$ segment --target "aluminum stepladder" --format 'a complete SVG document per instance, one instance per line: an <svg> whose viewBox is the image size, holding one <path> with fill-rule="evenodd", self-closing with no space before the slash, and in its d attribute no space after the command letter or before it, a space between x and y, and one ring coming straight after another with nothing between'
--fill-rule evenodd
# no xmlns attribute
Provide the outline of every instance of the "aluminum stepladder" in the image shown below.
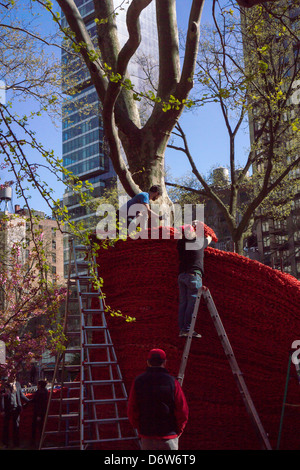
<svg viewBox="0 0 300 470"><path fill-rule="evenodd" d="M192 334L195 328L196 321L202 295L206 304L223 347L226 356L228 360L234 377L248 413L252 422L263 449L268 450L272 450L268 437L263 427L252 400L242 374L240 370L230 343L220 317L211 295L209 289L203 286L199 289L192 317L190 328L183 353L178 376L178 382L182 385L190 349L192 340Z"/></svg>
<svg viewBox="0 0 300 470"><path fill-rule="evenodd" d="M300 408L300 404L295 404L287 403L286 401L288 392L289 382L291 377L290 372L291 374L291 365L293 361L292 356L293 358L293 351L289 351L289 357L286 377L284 393L282 406L281 413L279 428L277 440L277 445L276 450L280 449L281 438L282 434L284 416L286 407L293 407L298 409ZM300 368L299 363L294 363L298 380L299 386L300 384Z"/></svg>
<svg viewBox="0 0 300 470"><path fill-rule="evenodd" d="M120 446L120 441L136 441L136 447L139 448L137 432L130 425L127 415L127 406L128 396L106 321L102 292L100 288L93 289L95 278L90 272L97 269L95 256L91 254L91 247L76 245L74 240L70 240L69 258L68 291L65 308L64 331L67 342L66 349L61 353L57 355L49 400L39 447L40 450L67 450L71 449L86 450L105 446L109 443ZM72 379L68 378L73 375Z"/></svg>

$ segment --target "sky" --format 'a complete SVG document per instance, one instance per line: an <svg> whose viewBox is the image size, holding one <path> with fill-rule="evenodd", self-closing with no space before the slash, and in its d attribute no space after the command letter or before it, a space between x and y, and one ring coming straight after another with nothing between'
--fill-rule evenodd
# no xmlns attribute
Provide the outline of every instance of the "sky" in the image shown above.
<svg viewBox="0 0 300 470"><path fill-rule="evenodd" d="M199 109L185 112L180 119L181 126L186 134L191 152L199 171L207 175L213 166L228 166L228 135L219 109L216 104L209 104ZM55 124L45 113L42 117L31 121L31 128L35 129L38 140L48 149L53 149L57 157L61 158L62 152L61 124L58 119ZM190 170L189 162L183 153L167 148L166 155L166 166L168 170L168 181L174 180L187 174ZM186 30L191 0L177 0L177 16L179 29ZM55 177L45 171L44 178L54 190L56 199L61 198L64 190L64 185L56 181ZM33 193L31 204L34 209L44 211L50 216L49 208L39 195ZM249 144L249 138L247 134L240 137L237 144L238 157L242 162L244 153ZM211 0L206 0L203 13L201 24L211 21ZM46 28L53 27L52 19L47 14L42 17L41 26ZM20 103L18 113L28 113L28 103ZM12 207L16 204L24 205L23 201L18 201L13 191ZM1 182L5 179L2 174ZM0 207L2 209L3 201Z"/></svg>

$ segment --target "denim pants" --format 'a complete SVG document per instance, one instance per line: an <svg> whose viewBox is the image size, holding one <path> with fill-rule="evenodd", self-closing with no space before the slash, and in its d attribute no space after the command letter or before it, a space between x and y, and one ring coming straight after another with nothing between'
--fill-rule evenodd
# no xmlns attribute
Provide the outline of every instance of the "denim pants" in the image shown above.
<svg viewBox="0 0 300 470"><path fill-rule="evenodd" d="M190 326L193 312L199 288L202 287L202 278L200 274L180 273L178 277L179 293L179 302L178 319L179 329L185 331L189 331Z"/></svg>

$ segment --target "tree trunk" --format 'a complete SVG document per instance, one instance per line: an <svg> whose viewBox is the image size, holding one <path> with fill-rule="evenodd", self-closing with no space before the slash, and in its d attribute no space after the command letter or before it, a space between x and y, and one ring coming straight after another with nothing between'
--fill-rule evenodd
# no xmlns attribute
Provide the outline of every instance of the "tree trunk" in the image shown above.
<svg viewBox="0 0 300 470"><path fill-rule="evenodd" d="M234 252L240 255L244 255L243 246L243 240L241 239L234 241Z"/></svg>

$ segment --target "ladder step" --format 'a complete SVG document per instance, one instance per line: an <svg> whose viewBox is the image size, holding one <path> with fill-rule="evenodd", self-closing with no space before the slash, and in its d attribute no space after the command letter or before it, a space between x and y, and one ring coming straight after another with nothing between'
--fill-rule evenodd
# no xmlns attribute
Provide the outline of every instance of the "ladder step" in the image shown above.
<svg viewBox="0 0 300 470"><path fill-rule="evenodd" d="M86 330L107 330L107 327L105 326L83 326L83 329Z"/></svg>
<svg viewBox="0 0 300 470"><path fill-rule="evenodd" d="M67 413L63 414L53 415L48 415L48 418L54 419L68 419L79 418L79 413Z"/></svg>
<svg viewBox="0 0 300 470"><path fill-rule="evenodd" d="M76 260L76 264L77 268L81 269L79 268L89 268L91 266L91 262L89 261L80 260Z"/></svg>
<svg viewBox="0 0 300 470"><path fill-rule="evenodd" d="M98 292L80 292L80 295L86 297L98 297L102 296L102 294Z"/></svg>
<svg viewBox="0 0 300 470"><path fill-rule="evenodd" d="M108 385L118 383L123 383L123 380L119 379L108 379L106 380L84 380L84 384L89 385Z"/></svg>
<svg viewBox="0 0 300 470"><path fill-rule="evenodd" d="M71 382L63 382L62 385L63 388L70 388L75 389L80 388L80 382L78 381L73 381Z"/></svg>
<svg viewBox="0 0 300 470"><path fill-rule="evenodd" d="M79 364L65 364L64 367L65 369L70 370L77 370L81 367L80 366Z"/></svg>
<svg viewBox="0 0 300 470"><path fill-rule="evenodd" d="M81 348L79 347L72 347L74 348L70 347L72 348L66 348L64 352L64 354L80 353L81 352Z"/></svg>
<svg viewBox="0 0 300 470"><path fill-rule="evenodd" d="M77 251L90 251L90 246L82 245L75 245L74 248Z"/></svg>
<svg viewBox="0 0 300 470"><path fill-rule="evenodd" d="M71 278L71 280L79 280L81 283L81 281L94 280L95 278L95 277L87 275L72 275Z"/></svg>
<svg viewBox="0 0 300 470"><path fill-rule="evenodd" d="M101 424L108 424L128 421L128 417L119 417L115 418L99 419L84 419L84 423L89 424L96 423Z"/></svg>
<svg viewBox="0 0 300 470"><path fill-rule="evenodd" d="M84 440L84 443L87 444L97 443L106 442L124 441L132 440L136 440L140 439L136 436L131 436L133 437L122 437L105 439L89 440Z"/></svg>
<svg viewBox="0 0 300 470"><path fill-rule="evenodd" d="M88 314L96 314L103 313L106 311L103 309L87 309L83 308L82 311L83 313Z"/></svg>
<svg viewBox="0 0 300 470"><path fill-rule="evenodd" d="M52 398L52 401L55 402L72 403L77 402L81 399L78 397L68 397L70 398L66 397L68 398Z"/></svg>
<svg viewBox="0 0 300 470"><path fill-rule="evenodd" d="M111 399L99 399L89 400L85 400L85 403L90 404L112 404L122 402L126 402L127 400L127 398L113 398Z"/></svg>
<svg viewBox="0 0 300 470"><path fill-rule="evenodd" d="M78 430L78 426L74 427L69 427L68 429L60 430L45 431L45 435L49 435L66 434L66 433L71 434L78 433L79 429Z"/></svg>
<svg viewBox="0 0 300 470"><path fill-rule="evenodd" d="M79 445L69 446L71 445L63 445L65 446L57 447L50 446L48 447L42 447L41 450L75 450L79 449Z"/></svg>
<svg viewBox="0 0 300 470"><path fill-rule="evenodd" d="M93 362L87 361L83 364L90 366L105 366L115 364L115 365L119 363L116 361L111 361Z"/></svg>

